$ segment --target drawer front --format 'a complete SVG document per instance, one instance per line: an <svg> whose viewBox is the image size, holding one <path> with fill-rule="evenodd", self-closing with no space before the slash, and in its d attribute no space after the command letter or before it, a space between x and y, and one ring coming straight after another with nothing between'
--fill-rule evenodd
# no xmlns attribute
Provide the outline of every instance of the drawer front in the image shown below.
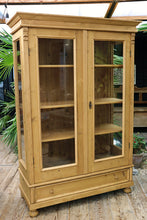
<svg viewBox="0 0 147 220"><path fill-rule="evenodd" d="M65 181L60 183L57 183L41 187L37 187L35 190L35 200L36 202L40 202L49 199L51 199L59 197L65 197L66 195L77 194L82 192L89 191L100 188L100 189L103 188L123 183L130 181L129 176L130 178L130 169L125 169L123 170L114 172L98 175L90 176L74 180ZM91 195L89 192L89 196Z"/></svg>

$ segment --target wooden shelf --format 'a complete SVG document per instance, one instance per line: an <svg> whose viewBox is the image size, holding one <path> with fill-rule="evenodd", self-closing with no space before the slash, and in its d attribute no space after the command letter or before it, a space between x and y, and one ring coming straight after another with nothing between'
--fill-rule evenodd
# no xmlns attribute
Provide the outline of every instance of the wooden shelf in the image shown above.
<svg viewBox="0 0 147 220"><path fill-rule="evenodd" d="M73 65L39 65L40 68L69 68L70 67L71 68L75 66Z"/></svg>
<svg viewBox="0 0 147 220"><path fill-rule="evenodd" d="M57 156L53 157L55 156L51 156L49 157L48 155L44 155L43 158L43 168L48 168L57 166L61 166L70 164L70 165L75 163L75 161L70 159Z"/></svg>
<svg viewBox="0 0 147 220"><path fill-rule="evenodd" d="M103 124L99 125L99 126L95 128L95 135L100 135L105 134L114 133L122 131L122 127L112 124Z"/></svg>
<svg viewBox="0 0 147 220"><path fill-rule="evenodd" d="M65 140L74 138L75 134L74 136L74 130L62 130L58 131L51 131L47 132L47 130L45 134L45 132L43 132L42 137L42 142L54 141L61 140Z"/></svg>
<svg viewBox="0 0 147 220"><path fill-rule="evenodd" d="M109 64L95 64L94 67L98 67L107 68L123 68L123 65L119 65Z"/></svg>
<svg viewBox="0 0 147 220"><path fill-rule="evenodd" d="M74 101L57 101L55 102L44 102L40 104L40 108L42 109L46 109L59 108L74 107Z"/></svg>
<svg viewBox="0 0 147 220"><path fill-rule="evenodd" d="M108 104L114 104L121 103L124 101L122 99L112 98L100 98L95 100L95 105L99 105Z"/></svg>

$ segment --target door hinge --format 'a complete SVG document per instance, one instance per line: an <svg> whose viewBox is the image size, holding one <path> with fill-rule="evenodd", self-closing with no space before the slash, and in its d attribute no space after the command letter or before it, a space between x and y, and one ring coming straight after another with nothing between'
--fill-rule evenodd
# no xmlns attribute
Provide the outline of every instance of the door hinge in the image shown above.
<svg viewBox="0 0 147 220"><path fill-rule="evenodd" d="M30 56L30 48L28 48L28 56Z"/></svg>
<svg viewBox="0 0 147 220"><path fill-rule="evenodd" d="M130 58L131 56L131 49L130 51Z"/></svg>
<svg viewBox="0 0 147 220"><path fill-rule="evenodd" d="M35 163L34 160L34 156L33 158L33 167Z"/></svg>

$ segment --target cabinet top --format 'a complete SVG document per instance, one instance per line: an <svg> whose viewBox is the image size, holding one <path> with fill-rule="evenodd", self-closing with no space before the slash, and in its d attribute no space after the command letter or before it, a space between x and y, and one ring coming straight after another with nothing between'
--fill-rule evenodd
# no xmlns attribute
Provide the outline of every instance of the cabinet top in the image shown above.
<svg viewBox="0 0 147 220"><path fill-rule="evenodd" d="M29 13L17 12L8 22L7 24L12 28L12 33L16 32L18 30L23 27L27 27L46 28L54 28L80 30L95 30L104 31L123 32L137 32L136 27L140 22L128 20L124 20L108 18L101 18L85 17L73 16L53 15L47 14Z"/></svg>

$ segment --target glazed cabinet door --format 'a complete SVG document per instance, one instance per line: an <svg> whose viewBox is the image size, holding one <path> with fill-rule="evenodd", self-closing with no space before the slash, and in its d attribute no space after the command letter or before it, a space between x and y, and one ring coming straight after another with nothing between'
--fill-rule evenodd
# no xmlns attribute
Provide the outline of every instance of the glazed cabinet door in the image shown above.
<svg viewBox="0 0 147 220"><path fill-rule="evenodd" d="M88 100L89 104L88 109L88 122L89 128L88 135L89 157L89 168L91 172L101 170L117 168L131 164L130 149L130 110L132 103L130 100L130 59L130 34L99 32L89 32L88 35ZM123 90L120 94L116 95L118 88Z"/></svg>
<svg viewBox="0 0 147 220"><path fill-rule="evenodd" d="M35 177L35 182L40 182L61 179L81 174L83 171L83 143L82 145L83 138L82 131L83 133L82 120L83 116L82 113L83 109L82 102L82 65L81 67L82 59L82 41L81 32L75 31L38 29L30 30L30 56L32 105L32 120L34 140L34 155Z"/></svg>

